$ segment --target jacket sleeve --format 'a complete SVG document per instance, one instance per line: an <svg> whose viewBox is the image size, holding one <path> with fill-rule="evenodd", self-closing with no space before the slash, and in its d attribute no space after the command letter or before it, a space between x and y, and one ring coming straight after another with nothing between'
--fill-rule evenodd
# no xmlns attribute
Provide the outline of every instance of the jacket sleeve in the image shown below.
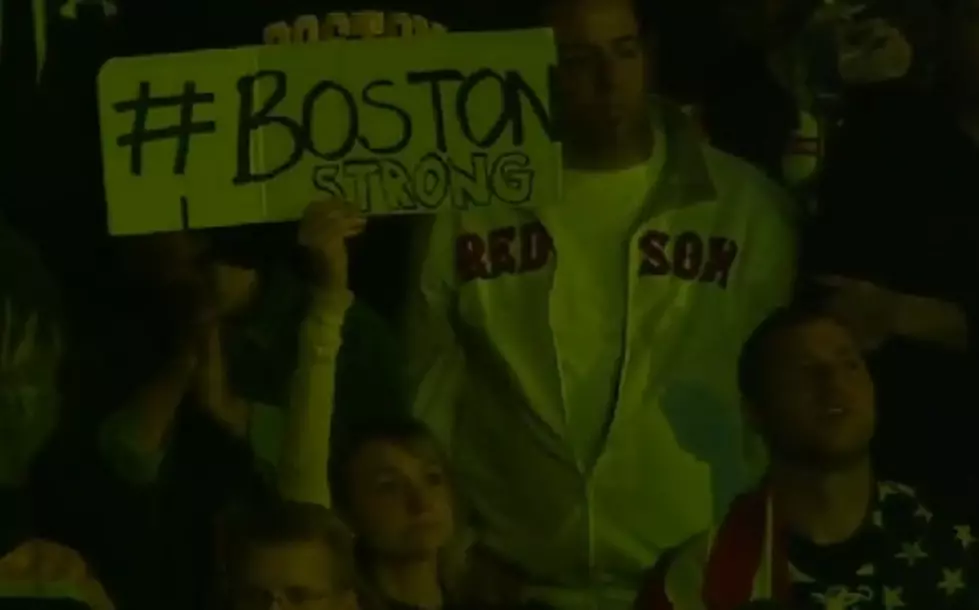
<svg viewBox="0 0 979 610"><path fill-rule="evenodd" d="M407 388L410 404L416 417L425 422L450 456L458 393L465 369L465 357L454 328L456 284L453 225L450 215L437 215L420 220L412 245L411 282L403 329L406 353L405 358Z"/></svg>
<svg viewBox="0 0 979 610"><path fill-rule="evenodd" d="M329 459L336 390L337 365L344 316L352 301L352 294L346 292L339 295L330 295L314 298L310 311L300 330L300 353L282 441L282 448L277 471L277 482L280 494L290 501L313 503L329 508L331 504L326 468Z"/></svg>

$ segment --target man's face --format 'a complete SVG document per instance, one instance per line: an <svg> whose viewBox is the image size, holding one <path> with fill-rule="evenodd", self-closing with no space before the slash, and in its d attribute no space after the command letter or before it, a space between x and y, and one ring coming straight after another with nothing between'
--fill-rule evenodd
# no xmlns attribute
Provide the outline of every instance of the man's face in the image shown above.
<svg viewBox="0 0 979 610"><path fill-rule="evenodd" d="M453 532L453 506L450 489L440 457L424 442L405 444L388 441L374 441L364 446L350 465L351 497L351 511L358 533L374 553L393 558L417 558L433 556L446 544Z"/></svg>
<svg viewBox="0 0 979 610"><path fill-rule="evenodd" d="M858 347L843 327L830 319L819 319L779 332L770 339L764 360L765 372L764 396L766 405L759 408L758 417L774 454L782 458L820 468L836 468L866 456L875 426L874 387Z"/></svg>
<svg viewBox="0 0 979 610"><path fill-rule="evenodd" d="M553 10L551 20L559 50L558 83L559 102L569 138L583 145L609 149L618 145L645 124L647 108L647 64L635 14L627 0L581 0L569 3L568 8Z"/></svg>
<svg viewBox="0 0 979 610"><path fill-rule="evenodd" d="M356 595L350 586L338 577L339 566L335 565L335 558L326 545L317 541L272 544L257 544L248 549L242 567L241 580L236 592L233 607L237 610L268 610L273 607L285 610L358 610Z"/></svg>

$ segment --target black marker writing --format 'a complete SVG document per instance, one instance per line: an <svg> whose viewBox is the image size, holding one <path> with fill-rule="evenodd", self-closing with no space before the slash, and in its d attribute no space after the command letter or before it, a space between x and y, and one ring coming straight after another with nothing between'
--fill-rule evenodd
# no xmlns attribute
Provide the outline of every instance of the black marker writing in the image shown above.
<svg viewBox="0 0 979 610"><path fill-rule="evenodd" d="M460 82L465 80L464 76L459 70L436 70L421 72L408 72L406 79L408 84L429 84L431 88L431 105L434 116L436 134L436 146L439 151L447 151L445 128L443 97L441 86L442 82Z"/></svg>
<svg viewBox="0 0 979 610"><path fill-rule="evenodd" d="M295 167L307 153L326 162L337 162L353 154L358 145L373 155L397 155L410 145L416 131L412 115L397 103L397 82L390 80L375 80L353 90L338 81L322 80L302 93L301 117L293 117L277 108L289 95L289 78L284 71L268 70L244 76L237 82L240 101L238 121L237 168L233 183L237 185L266 182ZM471 144L484 151L500 144L509 128L513 147L523 146L527 127L526 107L551 141L558 141L555 124L545 103L517 71L498 71L485 67L467 75L457 70L412 71L405 74L402 85L430 87L430 103L424 112L431 113L435 139L435 153L448 154L447 125L451 125ZM254 143L265 128L288 133L291 143L288 152L265 167L257 168L253 162ZM485 133L476 133L471 114L472 101L488 95L496 96L502 101L500 113ZM442 194L438 187L427 188L441 172L433 161L419 176L428 176L414 186L415 200L421 205L432 205ZM377 112L395 116L402 127L394 137L381 139L374 136ZM315 137L314 123L328 125L328 133L338 135L336 144L326 145ZM324 112L319 105L326 96L344 106L340 112ZM256 100L255 89L260 81L262 91L270 91L263 101Z"/></svg>
<svg viewBox="0 0 979 610"><path fill-rule="evenodd" d="M131 146L130 170L133 175L141 175L143 145L150 142L172 139L177 139L177 148L174 161L173 174L182 175L185 171L191 135L211 133L217 131L214 121L194 121L193 114L196 105L214 103L214 95L209 93L197 93L196 83L189 81L184 84L184 89L182 95L155 97L151 95L149 81L140 82L137 98L129 101L119 102L112 106L119 113L131 111L134 113L133 127L130 133L119 137L116 143L121 147ZM149 111L155 108L180 108L180 120L178 125L164 128L152 129L146 128Z"/></svg>
<svg viewBox="0 0 979 610"><path fill-rule="evenodd" d="M486 153L473 153L464 168L461 159L452 159L441 153L433 151L423 156L417 163L410 167L395 158L352 158L315 167L313 174L313 187L334 196L338 195L351 201L364 213L403 213L433 211L447 207L462 210L488 206L498 202L518 206L528 203L534 192L535 173L530 159L525 153L518 151L506 152L493 159Z"/></svg>

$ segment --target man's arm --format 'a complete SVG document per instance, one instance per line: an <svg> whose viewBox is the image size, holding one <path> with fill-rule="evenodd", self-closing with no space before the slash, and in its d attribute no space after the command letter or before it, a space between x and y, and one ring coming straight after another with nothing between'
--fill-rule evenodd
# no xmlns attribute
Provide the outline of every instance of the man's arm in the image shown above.
<svg viewBox="0 0 979 610"><path fill-rule="evenodd" d="M969 346L970 333L974 331L965 307L957 303L930 298L904 294L898 294L894 320L893 332L897 335L958 350L966 350Z"/></svg>

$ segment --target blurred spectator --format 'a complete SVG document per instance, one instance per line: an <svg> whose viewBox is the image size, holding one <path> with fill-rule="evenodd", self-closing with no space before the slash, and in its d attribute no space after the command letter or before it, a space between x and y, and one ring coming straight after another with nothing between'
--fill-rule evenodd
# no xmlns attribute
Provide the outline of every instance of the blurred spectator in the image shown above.
<svg viewBox="0 0 979 610"><path fill-rule="evenodd" d="M700 111L710 143L752 162L797 192L810 214L819 206L815 194L827 148L834 145L835 127L853 89L906 77L912 69L912 48L901 28L912 11L896 7L895 3L815 2L765 2L750 0L724 4L720 9L727 32L727 47L717 50L704 93L703 106Z"/></svg>
<svg viewBox="0 0 979 610"><path fill-rule="evenodd" d="M60 295L34 249L0 219L0 415L0 607L6 598L39 598L74 599L96 610L110 610L113 605L87 560L66 544L94 553L112 547L99 536L84 535L84 529L97 526L90 519L100 511L91 509L101 501L119 499L102 495L108 490L82 466L86 457L75 440L78 435L64 428L59 383L64 345ZM75 495L78 483L91 485L87 492L98 494L90 499ZM103 561L98 567L108 571L114 567Z"/></svg>

